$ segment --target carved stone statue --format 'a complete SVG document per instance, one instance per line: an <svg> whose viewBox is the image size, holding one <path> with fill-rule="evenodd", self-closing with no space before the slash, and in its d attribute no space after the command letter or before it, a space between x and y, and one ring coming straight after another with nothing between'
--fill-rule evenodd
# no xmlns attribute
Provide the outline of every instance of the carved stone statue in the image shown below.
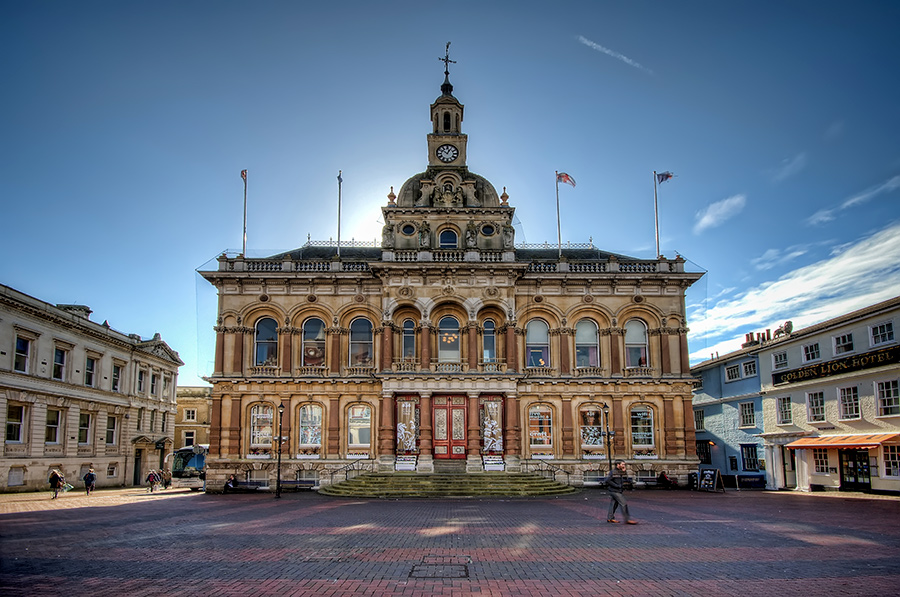
<svg viewBox="0 0 900 597"><path fill-rule="evenodd" d="M512 249L514 246L514 236L515 232L513 227L507 224L503 226L502 232L503 242L503 247L506 249Z"/></svg>
<svg viewBox="0 0 900 597"><path fill-rule="evenodd" d="M424 248L429 248L431 244L431 233L430 226L427 221L424 221L419 225L418 236L419 247Z"/></svg>
<svg viewBox="0 0 900 597"><path fill-rule="evenodd" d="M385 224L382 231L382 248L393 248L394 244L394 226L390 224Z"/></svg>
<svg viewBox="0 0 900 597"><path fill-rule="evenodd" d="M468 248L475 248L477 239L477 230L474 222L469 221L465 234L465 246Z"/></svg>

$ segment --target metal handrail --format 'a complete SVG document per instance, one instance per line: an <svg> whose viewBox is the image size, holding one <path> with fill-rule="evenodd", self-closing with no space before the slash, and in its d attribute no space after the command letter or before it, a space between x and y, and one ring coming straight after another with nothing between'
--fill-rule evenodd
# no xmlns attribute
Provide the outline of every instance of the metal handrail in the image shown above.
<svg viewBox="0 0 900 597"><path fill-rule="evenodd" d="M560 472L564 474L566 479L566 485L570 485L570 472L562 467L539 460L535 461L527 460L523 462L525 471L528 472L528 469L533 466L537 468L538 472L543 476L549 476L543 473L550 472L554 480L556 479L556 473Z"/></svg>
<svg viewBox="0 0 900 597"><path fill-rule="evenodd" d="M331 484L334 484L334 478L336 474L344 473L345 481L349 479L349 472L352 470L357 470L361 472L367 469L361 466L357 467L360 463L364 461L368 462L369 459L365 458L360 458L349 463L340 468L330 472Z"/></svg>

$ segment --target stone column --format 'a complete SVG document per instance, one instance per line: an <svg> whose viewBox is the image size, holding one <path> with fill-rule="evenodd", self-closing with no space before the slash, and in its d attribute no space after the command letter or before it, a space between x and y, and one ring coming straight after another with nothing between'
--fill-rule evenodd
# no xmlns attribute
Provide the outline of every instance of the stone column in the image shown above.
<svg viewBox="0 0 900 597"><path fill-rule="evenodd" d="M506 325L506 368L508 372L517 372L519 369L519 359L516 335L517 331L514 322L508 322Z"/></svg>
<svg viewBox="0 0 900 597"><path fill-rule="evenodd" d="M210 448L209 452L211 457L216 458L221 457L222 417L222 403L223 397L213 395L211 400L210 415L210 427L209 440Z"/></svg>
<svg viewBox="0 0 900 597"><path fill-rule="evenodd" d="M393 325L391 321L384 321L382 329L382 349L381 370L386 372L392 370L393 354Z"/></svg>
<svg viewBox="0 0 900 597"><path fill-rule="evenodd" d="M328 417L328 426L327 449L326 458L340 458L340 422L342 414L340 407L340 398L332 398L329 400Z"/></svg>
<svg viewBox="0 0 900 597"><path fill-rule="evenodd" d="M240 326L234 329L234 346L232 366L232 373L243 376L244 344L244 337L246 328Z"/></svg>
<svg viewBox="0 0 900 597"><path fill-rule="evenodd" d="M228 456L240 457L241 453L241 412L243 407L241 397L232 397L230 401L230 424L229 429L230 443L228 451Z"/></svg>
<svg viewBox="0 0 900 597"><path fill-rule="evenodd" d="M470 321L466 327L467 346L468 358L468 369L471 371L477 371L478 367L478 331L479 333L477 321Z"/></svg>
<svg viewBox="0 0 900 597"><path fill-rule="evenodd" d="M395 441L396 418L395 413L396 409L393 394L389 392L385 392L381 397L380 402L380 417L379 436L377 452L377 456L393 456L395 452L394 447Z"/></svg>
<svg viewBox="0 0 900 597"><path fill-rule="evenodd" d="M613 419L612 424L612 429L615 433L613 438L612 447L612 456L613 460L625 457L625 438L626 426L629 422L629 413L624 413L622 399L619 395L612 398L611 413Z"/></svg>
<svg viewBox="0 0 900 597"><path fill-rule="evenodd" d="M664 429L664 438L663 447L665 454L660 454L660 457L668 457L675 456L678 452L678 443L676 434L677 426L675 419L674 397L670 396L663 396L663 412L664 416L659 426ZM683 448L681 451L683 456Z"/></svg>
<svg viewBox="0 0 900 597"><path fill-rule="evenodd" d="M479 392L468 392L468 399L467 446L467 455L476 458L480 457L480 433L479 400Z"/></svg>
<svg viewBox="0 0 900 597"><path fill-rule="evenodd" d="M574 329L570 329L566 327L566 323L564 318L562 327L557 330L559 341L559 356L560 368L559 366L560 375L567 376L571 375L572 371L570 359L570 343L574 333Z"/></svg>
<svg viewBox="0 0 900 597"><path fill-rule="evenodd" d="M224 371L225 331L227 329L221 326L217 326L213 328L216 333L215 355L214 370L214 375L221 375Z"/></svg>
<svg viewBox="0 0 900 597"><path fill-rule="evenodd" d="M421 392L420 396L420 456L426 456L430 459L432 452L433 433L432 422L432 398L430 392Z"/></svg>
<svg viewBox="0 0 900 597"><path fill-rule="evenodd" d="M343 356L341 353L341 336L347 331L337 325L337 318L335 318L333 327L327 329L326 332L331 338L331 347L328 361L330 366L330 372L334 375L339 375L341 370L341 365Z"/></svg>
<svg viewBox="0 0 900 597"><path fill-rule="evenodd" d="M624 330L621 328L610 328L609 332L610 336L611 376L621 377L623 373L624 339Z"/></svg>
<svg viewBox="0 0 900 597"><path fill-rule="evenodd" d="M573 406L571 397L567 396L562 398L562 457L574 456L575 452L574 437L574 433Z"/></svg>
<svg viewBox="0 0 900 597"><path fill-rule="evenodd" d="M680 375L689 374L690 365L687 335L689 330L685 326L677 330L679 335L680 347L680 363L678 372Z"/></svg>
<svg viewBox="0 0 900 597"><path fill-rule="evenodd" d="M281 375L293 376L292 359L292 339L293 335L296 330L288 325L288 322L285 322L285 328L278 328L278 334L280 353L280 363Z"/></svg>
<svg viewBox="0 0 900 597"><path fill-rule="evenodd" d="M659 334L661 351L661 357L662 375L670 375L672 371L672 366L670 350L670 330L664 327L659 330Z"/></svg>
<svg viewBox="0 0 900 597"><path fill-rule="evenodd" d="M509 394L505 397L506 415L506 422L504 428L504 437L505 457L521 458L523 456L520 444L521 432L519 412L519 400L517 394Z"/></svg>
<svg viewBox="0 0 900 597"><path fill-rule="evenodd" d="M424 371L431 371L431 333L432 329L430 323L426 320L422 320L419 329L421 330L420 339L421 369Z"/></svg>

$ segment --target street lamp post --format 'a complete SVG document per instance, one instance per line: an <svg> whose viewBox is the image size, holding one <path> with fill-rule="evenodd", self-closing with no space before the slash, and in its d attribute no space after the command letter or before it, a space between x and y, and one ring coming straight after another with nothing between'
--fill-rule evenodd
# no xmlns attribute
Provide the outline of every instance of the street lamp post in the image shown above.
<svg viewBox="0 0 900 597"><path fill-rule="evenodd" d="M608 460L609 471L612 472L611 436L615 433L610 431L609 422L609 405L604 402L602 408L604 415L605 430L604 434L606 439L606 448Z"/></svg>
<svg viewBox="0 0 900 597"><path fill-rule="evenodd" d="M278 409L279 416L278 437L277 469L276 486L276 491L275 498L281 498L281 463L283 439L282 433L283 427L283 414L285 409L283 404L279 404Z"/></svg>

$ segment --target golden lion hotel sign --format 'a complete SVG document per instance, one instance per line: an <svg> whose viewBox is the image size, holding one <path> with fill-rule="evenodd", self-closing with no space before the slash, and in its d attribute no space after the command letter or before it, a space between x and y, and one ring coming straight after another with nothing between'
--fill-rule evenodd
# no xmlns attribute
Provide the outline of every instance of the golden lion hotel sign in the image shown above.
<svg viewBox="0 0 900 597"><path fill-rule="evenodd" d="M783 372L772 373L773 385L779 385L819 378L892 364L900 362L900 346L893 346L887 348L847 357Z"/></svg>

